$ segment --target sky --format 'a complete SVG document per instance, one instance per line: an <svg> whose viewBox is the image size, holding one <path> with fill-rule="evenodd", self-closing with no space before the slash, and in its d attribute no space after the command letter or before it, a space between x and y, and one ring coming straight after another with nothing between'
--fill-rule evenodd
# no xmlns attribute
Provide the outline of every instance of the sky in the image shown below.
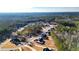
<svg viewBox="0 0 79 59"><path fill-rule="evenodd" d="M79 7L36 7L29 10L32 12L79 12Z"/></svg>
<svg viewBox="0 0 79 59"><path fill-rule="evenodd" d="M13 9L9 9L5 10L7 9L1 10L0 9L0 14L1 12L4 13L9 13L7 12L15 13L24 12L22 13L28 12L26 13L37 12L79 12L79 7L31 7L33 8L29 7L31 8L21 8Z"/></svg>
<svg viewBox="0 0 79 59"><path fill-rule="evenodd" d="M72 1L72 3L65 3L69 1L71 2L70 0L66 0L65 2L64 0L0 0L0 13L3 13L4 12L5 13L5 12L13 12L14 13L14 12L79 12L79 7L74 7L74 6L77 6L79 3L76 2L76 0L75 1ZM76 3L76 4L75 3ZM65 4L65 5L64 5ZM75 5L74 4L75 4ZM70 7L71 6L71 7ZM72 7L73 6L73 7Z"/></svg>
<svg viewBox="0 0 79 59"><path fill-rule="evenodd" d="M0 12L26 12L24 11L28 12L31 7L32 9L32 0L0 0Z"/></svg>

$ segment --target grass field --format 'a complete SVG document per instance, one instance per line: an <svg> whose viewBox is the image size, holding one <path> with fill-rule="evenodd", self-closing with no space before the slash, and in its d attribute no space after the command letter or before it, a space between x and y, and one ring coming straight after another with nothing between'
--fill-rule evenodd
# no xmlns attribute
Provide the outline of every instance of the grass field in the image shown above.
<svg viewBox="0 0 79 59"><path fill-rule="evenodd" d="M55 43L59 51L63 51L62 43L60 42L59 41L57 37L54 33L55 32L51 32L51 36L52 36Z"/></svg>

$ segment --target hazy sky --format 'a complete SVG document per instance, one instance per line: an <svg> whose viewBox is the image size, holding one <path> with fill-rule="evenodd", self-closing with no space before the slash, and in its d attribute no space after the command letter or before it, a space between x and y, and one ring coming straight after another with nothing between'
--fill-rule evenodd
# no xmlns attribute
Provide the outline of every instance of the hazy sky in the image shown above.
<svg viewBox="0 0 79 59"><path fill-rule="evenodd" d="M72 1L73 3L71 4L71 3L65 3L69 1L71 2L70 0L66 0L66 1L64 1L62 0L60 1L60 0L0 0L0 14L1 12L79 12L79 7L63 7L63 6L67 6L68 5L68 6L75 6L75 5L78 5L79 3L76 2L76 1ZM57 7L57 6L62 6L62 7ZM73 4L76 3L75 5ZM53 5L54 7L52 7ZM64 4L65 4L65 5ZM56 6L56 7L55 7Z"/></svg>
<svg viewBox="0 0 79 59"><path fill-rule="evenodd" d="M1 10L4 12L79 12L79 7L35 7L31 8L27 8L14 10L9 10L5 11L7 10Z"/></svg>
<svg viewBox="0 0 79 59"><path fill-rule="evenodd" d="M36 7L30 8L32 7L26 8L21 7L23 8L18 7L20 8L13 9L9 9L11 8L2 10L0 8L0 13L2 12L6 13L4 12L79 12L79 7ZM16 7L17 7L17 6L16 5Z"/></svg>
<svg viewBox="0 0 79 59"><path fill-rule="evenodd" d="M36 7L38 8L33 8L29 10L32 12L79 12L79 7Z"/></svg>

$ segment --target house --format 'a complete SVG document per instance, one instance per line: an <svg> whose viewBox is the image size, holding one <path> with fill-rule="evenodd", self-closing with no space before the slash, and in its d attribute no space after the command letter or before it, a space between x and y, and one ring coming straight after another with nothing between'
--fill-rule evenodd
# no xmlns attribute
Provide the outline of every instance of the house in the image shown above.
<svg viewBox="0 0 79 59"><path fill-rule="evenodd" d="M12 36L12 38L11 42L17 45L20 44L20 39L19 41L18 36Z"/></svg>
<svg viewBox="0 0 79 59"><path fill-rule="evenodd" d="M42 33L41 36L43 39L48 39L48 32L44 32L46 33Z"/></svg>
<svg viewBox="0 0 79 59"><path fill-rule="evenodd" d="M16 31L20 32L25 29L24 28L24 27L21 28Z"/></svg>
<svg viewBox="0 0 79 59"><path fill-rule="evenodd" d="M35 40L37 43L41 44L45 44L45 42L43 38L39 38Z"/></svg>

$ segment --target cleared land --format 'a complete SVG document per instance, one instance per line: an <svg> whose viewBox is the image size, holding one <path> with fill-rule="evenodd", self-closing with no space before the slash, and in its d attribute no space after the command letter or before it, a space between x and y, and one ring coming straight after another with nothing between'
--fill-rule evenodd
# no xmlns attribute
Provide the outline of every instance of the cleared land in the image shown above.
<svg viewBox="0 0 79 59"><path fill-rule="evenodd" d="M48 36L48 38L49 39L45 40L45 44L41 45L41 44L35 42L34 40L40 37L37 37L39 36L30 38L32 43L34 44L31 46L27 45L27 44L19 46L17 46L9 41L12 39L7 39L6 41L2 43L0 47L1 47L2 50L4 47L5 50L9 48L9 50L12 49L10 50L21 51L43 51L44 48L50 48L56 51L57 49L56 44L55 44L53 39L52 36ZM43 28L43 30L41 31L46 32L54 26L50 26L48 27Z"/></svg>

